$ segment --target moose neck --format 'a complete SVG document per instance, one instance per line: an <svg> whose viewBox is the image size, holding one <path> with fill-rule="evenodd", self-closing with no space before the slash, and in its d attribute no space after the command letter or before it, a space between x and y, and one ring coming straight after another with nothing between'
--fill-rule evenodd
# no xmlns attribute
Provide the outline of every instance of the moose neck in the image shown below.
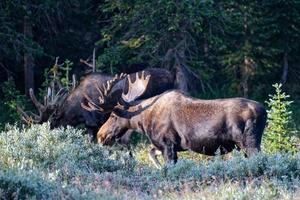
<svg viewBox="0 0 300 200"><path fill-rule="evenodd" d="M155 102L157 101L160 96L160 95L144 100L137 101L136 100L135 105L131 106L125 111L124 112L126 116L125 116L128 120L128 128L131 129L135 130L139 132L147 133L147 131L146 127L148 127L151 122L152 119L149 116L152 111L154 107Z"/></svg>

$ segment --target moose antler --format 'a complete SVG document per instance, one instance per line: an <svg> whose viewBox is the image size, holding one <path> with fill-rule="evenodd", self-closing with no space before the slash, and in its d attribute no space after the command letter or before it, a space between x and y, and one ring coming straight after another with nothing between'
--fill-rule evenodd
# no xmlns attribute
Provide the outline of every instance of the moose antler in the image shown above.
<svg viewBox="0 0 300 200"><path fill-rule="evenodd" d="M136 80L133 82L131 82L130 76L127 76L128 82L128 90L127 94L122 93L122 100L126 101L125 102L129 103L135 100L139 97L144 93L146 89L150 79L150 75L145 76L145 71L142 71L141 78L139 76L137 72L136 75Z"/></svg>
<svg viewBox="0 0 300 200"><path fill-rule="evenodd" d="M52 91L50 87L48 87L46 96L44 96L44 104L40 103L35 96L34 92L32 88L30 88L29 92L30 98L33 103L38 110L39 114L40 115L37 115L33 113L28 114L19 107L17 109L21 116L22 120L28 124L38 123L42 123L47 121L54 110L62 104L65 99L67 95L67 90L64 88L60 89L57 94L54 94L53 89Z"/></svg>
<svg viewBox="0 0 300 200"><path fill-rule="evenodd" d="M84 98L85 97L87 101L87 105L83 103L81 103L81 106L85 109L89 111L95 111L106 112L105 106L109 101L110 96L109 96L114 86L121 80L126 77L126 74L122 73L120 75L116 74L114 78L108 81L104 84L103 84L101 89L98 84L94 83L95 88L96 88L99 93L98 101L99 101L97 105L87 94L84 94Z"/></svg>

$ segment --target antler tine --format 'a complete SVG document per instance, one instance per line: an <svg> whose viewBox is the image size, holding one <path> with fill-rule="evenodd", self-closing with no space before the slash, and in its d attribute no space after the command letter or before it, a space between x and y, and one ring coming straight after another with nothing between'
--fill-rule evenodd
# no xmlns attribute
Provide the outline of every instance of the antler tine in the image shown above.
<svg viewBox="0 0 300 200"><path fill-rule="evenodd" d="M58 83L58 81L52 81L50 84L51 97L50 101L53 101L55 93L55 83ZM49 88L48 86L48 90L49 92Z"/></svg>
<svg viewBox="0 0 300 200"><path fill-rule="evenodd" d="M87 94L83 94L87 101L88 101L86 106L84 103L81 103L81 106L85 109L89 111L99 111L103 112L104 110L95 103L93 101Z"/></svg>
<svg viewBox="0 0 300 200"><path fill-rule="evenodd" d="M106 82L106 84L103 84L103 93L101 92L102 95L101 98L99 96L99 100L101 104L104 104L105 102L105 97L107 97L116 83L127 76L127 74L123 73L119 74L121 75L116 74L114 78Z"/></svg>
<svg viewBox="0 0 300 200"><path fill-rule="evenodd" d="M86 106L84 103L81 103L82 108L84 108L86 110L91 112L92 111L99 111L103 112L104 110L101 108L90 102L88 102Z"/></svg>
<svg viewBox="0 0 300 200"><path fill-rule="evenodd" d="M32 88L29 89L29 94L32 101L37 108L38 108L39 112L41 112L45 110L45 106L40 103L36 98L34 92Z"/></svg>
<svg viewBox="0 0 300 200"><path fill-rule="evenodd" d="M44 98L44 104L46 107L51 100L52 92L52 91L50 87L48 87L47 90L47 94Z"/></svg>
<svg viewBox="0 0 300 200"><path fill-rule="evenodd" d="M34 123L38 123L40 121L36 119L34 119L30 116L24 111L19 107L17 107L17 110L18 112L21 116L21 118L25 123L29 125ZM39 116L35 115L34 114L35 118L39 118L37 117Z"/></svg>
<svg viewBox="0 0 300 200"><path fill-rule="evenodd" d="M150 75L145 76L145 71L142 71L141 78L139 76L137 71L136 76L136 80L133 82L132 83L129 75L127 76L128 82L128 90L127 94L122 93L122 98L125 102L129 103L129 102L133 101L142 95L145 91L148 85L150 79Z"/></svg>
<svg viewBox="0 0 300 200"><path fill-rule="evenodd" d="M94 84L94 85L96 89L99 93L99 97L98 98L99 104L97 104L86 94L84 94L85 99L86 97L87 103L83 103L81 104L82 108L83 108L89 111L96 111L105 112L105 108L103 107L102 107L106 102L109 95L112 89L117 82L122 79L127 75L123 73L119 74L121 75L116 75L110 80L103 84L101 88L99 86L95 81Z"/></svg>
<svg viewBox="0 0 300 200"><path fill-rule="evenodd" d="M56 107L59 107L60 105L65 99L68 93L67 89L66 88L62 88L54 95L53 96L52 101L47 104L48 107L52 109Z"/></svg>

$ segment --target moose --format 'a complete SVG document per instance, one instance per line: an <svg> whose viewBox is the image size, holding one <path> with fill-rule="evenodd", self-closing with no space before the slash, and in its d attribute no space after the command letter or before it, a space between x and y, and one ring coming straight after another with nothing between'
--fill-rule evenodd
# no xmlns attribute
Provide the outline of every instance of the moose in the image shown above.
<svg viewBox="0 0 300 200"><path fill-rule="evenodd" d="M84 123L91 140L95 139L100 126L108 119L111 111L117 104L123 92L128 90L128 83L125 74L117 75L114 77L100 73L93 73L86 76L75 89L68 93L65 89L61 88L56 94L53 90L49 89L47 94L44 98L44 104L40 103L37 99L32 89L30 89L30 97L33 103L38 110L39 115L34 114L30 115L20 109L19 110L24 121L28 123L38 123L40 124L50 120L50 127L53 128L69 125L74 126ZM174 78L171 72L167 70L158 68L149 68L144 70L146 74L151 75L151 80L149 81L148 88L140 98L148 98L164 92L165 91L174 88ZM97 102L99 95L105 100L98 104L92 104L88 102ZM135 78L135 73L129 75L129 77ZM97 110L93 109L96 105Z"/></svg>
<svg viewBox="0 0 300 200"><path fill-rule="evenodd" d="M190 150L207 155L215 155L218 150L223 154L232 151L235 147L245 151L247 157L259 151L263 132L266 124L266 110L260 103L244 98L235 98L208 100L201 100L190 97L177 90L170 90L156 96L143 100L136 100L145 92L151 76L143 74L133 82L130 81L130 77L128 77L129 87L128 92L123 93L118 105L114 107L108 120L102 125L97 134L97 142L106 145L111 145L116 139L120 137L129 129L135 130L142 133L146 134L155 147L150 152L150 156L154 161L157 166L161 166L157 159L158 151L162 154L166 163L176 163L178 151Z"/></svg>

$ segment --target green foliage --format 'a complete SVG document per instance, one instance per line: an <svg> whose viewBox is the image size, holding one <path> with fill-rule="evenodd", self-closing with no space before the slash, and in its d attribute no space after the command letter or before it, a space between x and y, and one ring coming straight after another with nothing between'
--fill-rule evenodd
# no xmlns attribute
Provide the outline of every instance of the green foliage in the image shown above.
<svg viewBox="0 0 300 200"><path fill-rule="evenodd" d="M32 55L35 63L35 73L36 83L42 82L39 78L45 68L50 69L49 64L54 57L58 56L72 60L78 71L83 67L78 65L78 60L90 56L94 45L96 45L98 57L96 66L103 72L114 74L138 66L164 67L174 69L174 59L168 56L169 50L177 50L184 58L184 62L202 81L201 87L197 87L197 92L207 96L236 96L244 94L256 99L264 99L271 90L269 84L279 80L282 75L283 56L286 55L289 67L287 84L291 85L289 93L298 95L299 69L300 7L299 1L266 0L258 1L236 1L230 0L221 2L212 0L196 1L178 1L166 0L156 1L144 0L124 1L116 0L95 2L91 0L81 1L77 0L63 1L50 0L33 2L12 0L2 0L0 4L0 69L5 68L22 77L23 56L25 51ZM26 16L33 29L33 38L24 36L24 20Z"/></svg>
<svg viewBox="0 0 300 200"><path fill-rule="evenodd" d="M267 122L268 124L264 135L263 142L264 150L269 153L284 152L291 152L295 153L297 149L296 144L295 137L295 130L293 126L292 119L292 111L290 110L290 106L292 102L286 99L290 96L285 94L282 90L282 84L274 84L273 86L276 90L275 95L270 95L270 99L266 102L269 108L268 113L268 118Z"/></svg>
<svg viewBox="0 0 300 200"><path fill-rule="evenodd" d="M72 78L70 77L70 73L72 69L73 64L74 63L67 59L61 64L58 64L58 58L56 58L56 62L51 68L47 69L45 69L44 74L45 80L42 85L43 88L46 88L51 86L51 84L60 83L62 87L66 88L68 90L72 89L72 85L74 84ZM40 93L45 95L43 90ZM54 85L54 87L57 87L57 85Z"/></svg>
<svg viewBox="0 0 300 200"><path fill-rule="evenodd" d="M67 89L68 91L70 88L71 85L72 87L72 80L70 80L70 72L72 68L73 64L73 62L72 62L67 59L66 61L65 59L64 65L59 68L63 71L64 76L61 78L61 82Z"/></svg>
<svg viewBox="0 0 300 200"><path fill-rule="evenodd" d="M269 84L280 79L284 54L287 53L289 65L293 65L289 70L288 82L294 85L299 79L296 73L299 69L298 65L299 59L300 17L299 13L300 5L299 1L235 1L229 0L224 2L216 1L191 1L175 2L171 0L155 1L125 1L111 0L98 7L104 13L105 22L101 31L102 37L97 44L102 48L98 61L103 71L108 72L117 71L124 68L129 69L132 65L145 64L149 66L163 66L171 69L176 67L170 63L174 62L170 52L174 49L182 55L185 64L197 74L202 80L202 85L196 89L208 96L215 96L222 91L227 96L248 95L258 99L264 99L271 90Z"/></svg>
<svg viewBox="0 0 300 200"><path fill-rule="evenodd" d="M101 15L101 11L97 11L100 2L96 2L92 0L79 1L81 0L59 1L55 0L39 1L11 0L1 0L0 4L0 69L2 74L2 64L13 73L22 78L24 73L23 66L23 58L24 52L30 53L33 57L35 66L34 73L37 81L34 83L41 83L40 77L43 75L44 69L49 67L49 63L53 63L53 58L59 56L63 59L67 58L78 63L79 59L88 57L91 53L94 44L99 33L100 28L96 18ZM33 29L33 37L29 38L24 35L24 19L26 16ZM1 76L0 80L3 80Z"/></svg>
<svg viewBox="0 0 300 200"><path fill-rule="evenodd" d="M1 89L3 94L3 98L1 98L0 103L0 131L4 128L6 123L14 123L20 121L20 117L17 111L17 107L24 108L28 103L27 99L24 94L23 96L20 91L16 89L15 83L13 79L9 77L8 81L5 82L1 85Z"/></svg>
<svg viewBox="0 0 300 200"><path fill-rule="evenodd" d="M135 1L131 2L113 1L107 1L99 8L111 19L104 27L102 31L102 39L97 43L104 46L104 50L99 59L104 65L108 66L111 64L118 66L118 64L127 65L143 63L147 63L151 66L157 66L161 65L169 49L174 48L180 49L185 47L190 54L188 58L189 64L195 65L203 62L203 57L196 57L199 52L203 53L202 44L205 39L209 39L212 43L216 42L216 35L220 33L221 24L220 5L213 1L204 1L200 2L192 1L185 1L181 3L168 0L160 1L150 1ZM117 62L113 59L117 57ZM201 66L196 67L201 68Z"/></svg>

